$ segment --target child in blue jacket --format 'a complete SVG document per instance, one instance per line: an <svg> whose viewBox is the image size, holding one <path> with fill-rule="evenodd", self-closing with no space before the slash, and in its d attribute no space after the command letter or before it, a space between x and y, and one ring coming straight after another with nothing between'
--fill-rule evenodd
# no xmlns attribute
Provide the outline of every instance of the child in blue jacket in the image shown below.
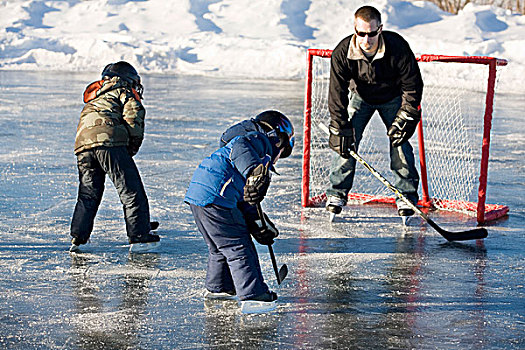
<svg viewBox="0 0 525 350"><path fill-rule="evenodd" d="M255 207L265 196L270 182L270 170L278 159L289 156L293 148L294 140L293 126L287 117L276 111L267 111L260 114L254 119L236 124L226 131L221 139L222 147L203 160L196 170L188 188L184 201L189 204L198 228L207 244L209 252L206 285L206 298L240 299L242 309L258 310L262 312L273 310L276 306L277 295L270 291L263 278L255 246L252 241L251 236L260 244L272 245L279 232L265 215L266 224L263 228Z"/></svg>

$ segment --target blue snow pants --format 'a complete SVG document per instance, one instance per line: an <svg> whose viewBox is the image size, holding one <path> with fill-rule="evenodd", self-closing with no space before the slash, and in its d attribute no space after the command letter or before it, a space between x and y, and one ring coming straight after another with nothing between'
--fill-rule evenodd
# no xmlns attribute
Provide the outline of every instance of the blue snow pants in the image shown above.
<svg viewBox="0 0 525 350"><path fill-rule="evenodd" d="M212 204L202 207L189 204L199 231L200 231L208 247L209 252L207 274L205 286L210 292L225 292L235 290L240 300L246 300L269 291L268 287L264 281L261 270L256 249L247 228L242 212L237 208L230 209Z"/></svg>
<svg viewBox="0 0 525 350"><path fill-rule="evenodd" d="M415 166L415 161L413 149L408 141L398 147L392 147L390 144L390 167L393 173L395 181L394 186L404 195L414 203L417 203L418 197L419 175ZM371 105L362 100L358 94L352 93L349 105L349 116L355 132L356 142L356 147L358 147L363 135L365 128L371 119L375 111L377 110L387 130L392 124L401 105L401 98L398 97L386 103L378 105ZM346 159L335 153L332 159L330 178L330 186L325 193L328 195L335 195L345 199L352 187L355 173L356 161L353 157Z"/></svg>
<svg viewBox="0 0 525 350"><path fill-rule="evenodd" d="M140 236L150 231L150 216L148 200L137 168L126 147L99 147L79 153L77 157L77 162L79 177L79 185L78 196L71 224L71 236L85 241L89 238L93 229L94 222L103 194L106 174L108 175L117 190L121 202L123 206L127 234L129 238Z"/></svg>

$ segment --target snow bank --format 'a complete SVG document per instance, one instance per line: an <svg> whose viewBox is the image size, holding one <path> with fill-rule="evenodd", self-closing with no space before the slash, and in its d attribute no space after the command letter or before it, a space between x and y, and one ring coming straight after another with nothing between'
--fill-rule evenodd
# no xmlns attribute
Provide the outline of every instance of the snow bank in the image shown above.
<svg viewBox="0 0 525 350"><path fill-rule="evenodd" d="M305 51L309 47L332 48L353 30L353 12L364 3L353 0L269 0L263 1L241 0L180 0L174 1L106 0L74 1L0 0L0 12L10 15L0 17L0 70L58 70L99 72L108 62L124 59L135 65L141 73L152 72L271 79L299 79L304 77ZM399 32L407 39L416 54L480 55L506 58L510 65L501 72L499 91L512 91L525 72L524 28L525 17L495 7L468 5L457 16L444 12L429 2L419 1L382 0L370 3L382 12L385 29Z"/></svg>

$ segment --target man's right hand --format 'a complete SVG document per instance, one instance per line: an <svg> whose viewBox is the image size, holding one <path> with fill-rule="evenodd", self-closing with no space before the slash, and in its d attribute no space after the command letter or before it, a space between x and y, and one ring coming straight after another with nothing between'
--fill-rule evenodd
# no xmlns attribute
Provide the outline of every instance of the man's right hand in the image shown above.
<svg viewBox="0 0 525 350"><path fill-rule="evenodd" d="M336 152L342 157L348 160L351 156L349 150L356 151L354 128L349 125L341 126L337 123L331 122L329 128L330 133L329 140L329 144L330 148Z"/></svg>

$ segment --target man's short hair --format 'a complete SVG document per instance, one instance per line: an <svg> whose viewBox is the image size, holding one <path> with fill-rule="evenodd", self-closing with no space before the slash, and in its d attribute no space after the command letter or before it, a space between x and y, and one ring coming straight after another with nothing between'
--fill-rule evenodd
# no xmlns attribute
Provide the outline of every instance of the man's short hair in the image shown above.
<svg viewBox="0 0 525 350"><path fill-rule="evenodd" d="M381 24L381 15L379 11L375 8L371 6L361 6L355 13L355 19L359 18L369 23L373 20L377 21L378 25Z"/></svg>

